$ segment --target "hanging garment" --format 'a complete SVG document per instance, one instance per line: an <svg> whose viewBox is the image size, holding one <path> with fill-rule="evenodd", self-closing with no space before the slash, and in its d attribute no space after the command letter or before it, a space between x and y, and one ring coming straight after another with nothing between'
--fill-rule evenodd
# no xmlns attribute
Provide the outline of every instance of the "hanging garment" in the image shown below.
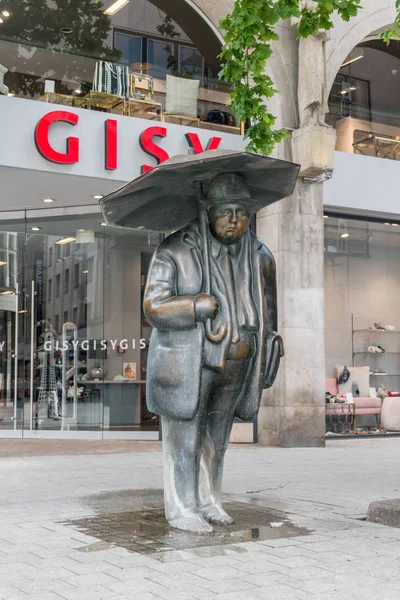
<svg viewBox="0 0 400 600"><path fill-rule="evenodd" d="M96 65L93 83L93 90L96 91L121 96L126 98L129 94L129 70L127 66L119 65L114 63L103 61L98 61Z"/></svg>

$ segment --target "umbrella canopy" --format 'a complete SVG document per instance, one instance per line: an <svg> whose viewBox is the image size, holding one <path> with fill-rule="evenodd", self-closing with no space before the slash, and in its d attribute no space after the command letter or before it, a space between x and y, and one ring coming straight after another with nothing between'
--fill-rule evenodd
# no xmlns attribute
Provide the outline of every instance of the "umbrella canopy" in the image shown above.
<svg viewBox="0 0 400 600"><path fill-rule="evenodd" d="M194 182L201 181L205 196L212 181L218 175L225 173L238 173L246 179L256 211L292 194L299 171L299 165L288 162L246 152L211 150L197 155L177 156L168 160L102 199L100 203L105 222L109 225L156 232L167 232L181 229L197 216L197 194Z"/></svg>

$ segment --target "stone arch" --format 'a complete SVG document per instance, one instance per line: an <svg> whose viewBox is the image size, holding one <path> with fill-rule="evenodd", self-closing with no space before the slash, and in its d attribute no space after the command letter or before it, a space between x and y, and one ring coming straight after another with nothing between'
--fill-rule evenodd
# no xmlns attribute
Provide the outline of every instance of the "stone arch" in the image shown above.
<svg viewBox="0 0 400 600"><path fill-rule="evenodd" d="M231 11L233 6L233 0L221 0L217 3L213 0L148 0L154 5L172 17L173 20L183 29L190 38L194 44L201 52L211 67L218 68L219 64L217 57L221 50L223 42L223 36L219 28L219 21Z"/></svg>
<svg viewBox="0 0 400 600"><path fill-rule="evenodd" d="M376 0L363 0L363 8L357 17L352 19L348 22L344 22L337 15L334 19L335 26L331 31L331 38L327 45L327 71L326 75L327 79L326 84L328 95L330 91L337 73L346 56L363 40L374 32L389 27L394 21L396 13L395 4L395 0L390 0L386 2L386 7L378 9Z"/></svg>

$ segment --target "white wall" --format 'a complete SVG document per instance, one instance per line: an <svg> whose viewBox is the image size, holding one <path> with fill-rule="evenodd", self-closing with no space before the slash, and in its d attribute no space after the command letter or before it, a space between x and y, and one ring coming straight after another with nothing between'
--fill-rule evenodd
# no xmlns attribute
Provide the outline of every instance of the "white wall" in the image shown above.
<svg viewBox="0 0 400 600"><path fill-rule="evenodd" d="M335 152L333 179L324 183L324 206L355 213L362 213L379 215L379 213L393 215L398 217L400 213L399 181L400 177L400 162L391 160L339 152Z"/></svg>

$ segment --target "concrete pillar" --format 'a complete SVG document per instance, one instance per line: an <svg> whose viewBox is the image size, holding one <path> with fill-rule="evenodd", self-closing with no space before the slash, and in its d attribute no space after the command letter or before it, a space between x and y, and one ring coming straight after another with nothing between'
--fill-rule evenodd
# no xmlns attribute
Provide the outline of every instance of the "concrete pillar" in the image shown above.
<svg viewBox="0 0 400 600"><path fill-rule="evenodd" d="M324 385L325 369L323 263L324 259L322 183L306 184L300 179L293 196L275 204L259 213L257 220L257 235L269 248L275 257L277 268L279 333L283 336L285 347L285 356L282 360L278 377L272 389L264 391L259 412L258 427L260 444L289 447L302 446L323 446L325 442L325 408Z"/></svg>

